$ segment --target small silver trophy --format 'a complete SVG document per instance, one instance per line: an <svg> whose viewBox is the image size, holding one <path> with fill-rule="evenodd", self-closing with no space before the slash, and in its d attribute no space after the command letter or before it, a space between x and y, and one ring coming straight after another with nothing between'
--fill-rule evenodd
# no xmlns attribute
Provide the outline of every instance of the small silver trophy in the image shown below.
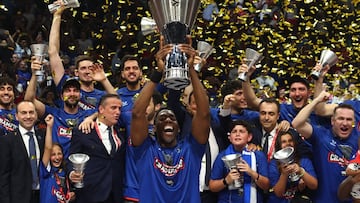
<svg viewBox="0 0 360 203"><path fill-rule="evenodd" d="M31 47L30 48L33 56L34 55L36 58L36 60L42 63L47 55L48 55L48 45L44 44L33 44L29 46ZM45 72L43 66L42 66L40 70L35 71L35 75L37 76L37 80L38 82L42 82L45 78Z"/></svg>
<svg viewBox="0 0 360 203"><path fill-rule="evenodd" d="M292 147L286 147L274 153L274 158L281 163L285 165L288 165L294 163L294 148ZM291 182L295 182L299 180L302 177L295 173L291 173L290 175L289 173L289 178Z"/></svg>
<svg viewBox="0 0 360 203"><path fill-rule="evenodd" d="M221 158L228 170L236 169L237 171L237 164L242 162L241 154L228 154L230 155L226 155ZM240 194L244 193L243 192L243 176L244 175L240 174L240 178L238 180L234 180L233 186L232 184L231 186L230 184L229 189L233 188L237 188Z"/></svg>
<svg viewBox="0 0 360 203"><path fill-rule="evenodd" d="M141 31L144 36L148 35L155 32L157 30L157 26L154 19L147 17L142 17L141 20L140 24L141 26Z"/></svg>
<svg viewBox="0 0 360 203"><path fill-rule="evenodd" d="M247 48L245 52L246 57L245 59L246 65L247 63L248 68L250 68L255 65L257 64L264 58L262 54L257 52L256 50L249 48ZM247 79L247 75L246 77L247 72L243 72L239 74L238 79L243 80L241 81L246 81Z"/></svg>
<svg viewBox="0 0 360 203"><path fill-rule="evenodd" d="M321 53L320 59L319 62L322 68L319 70L315 70L311 72L311 76L314 80L318 80L318 79L323 68L327 65L329 65L331 67L337 63L338 59L337 55L332 51L330 50L323 50Z"/></svg>
<svg viewBox="0 0 360 203"><path fill-rule="evenodd" d="M76 154L71 154L69 157L69 159L71 162L73 166L74 171L82 174L85 168L87 161L91 158L88 155L80 153L74 153ZM84 186L84 184L83 179L82 181L74 184L75 187L78 188L83 188Z"/></svg>
<svg viewBox="0 0 360 203"><path fill-rule="evenodd" d="M80 7L80 2L79 4L78 0L63 0L63 1L65 8L75 8ZM49 8L50 13L54 13L59 7L60 9L60 5L59 4L55 4L53 3L48 5L48 10Z"/></svg>
<svg viewBox="0 0 360 203"><path fill-rule="evenodd" d="M165 61L164 80L164 85L168 88L176 90L182 89L189 85L190 81L188 72L190 71L187 62L187 58L186 54L180 51L177 45L187 43L186 37L190 32L196 19L201 0L149 0L149 7L157 26L164 37L166 44L173 44L175 45L171 53L167 56Z"/></svg>
<svg viewBox="0 0 360 203"><path fill-rule="evenodd" d="M197 50L201 58L206 60L215 50L210 44L204 41L199 41L197 44ZM200 72L203 64L199 63L195 65L194 68L197 72Z"/></svg>

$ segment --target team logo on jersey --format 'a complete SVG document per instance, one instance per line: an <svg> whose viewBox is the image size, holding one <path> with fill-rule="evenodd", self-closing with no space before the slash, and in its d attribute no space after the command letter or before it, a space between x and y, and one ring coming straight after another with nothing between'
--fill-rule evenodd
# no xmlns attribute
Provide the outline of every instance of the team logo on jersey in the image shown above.
<svg viewBox="0 0 360 203"><path fill-rule="evenodd" d="M176 175L180 170L184 169L185 164L184 163L184 159L181 157L179 161L176 165L172 166L170 166L164 163L158 158L156 157L154 161L154 167L156 168L167 177L171 177Z"/></svg>
<svg viewBox="0 0 360 203"><path fill-rule="evenodd" d="M346 167L344 166L348 165L349 161L343 158L332 152L329 152L328 155L328 162L332 163L336 163L343 167Z"/></svg>
<svg viewBox="0 0 360 203"><path fill-rule="evenodd" d="M2 117L0 117L0 125L4 127L7 131L15 131L16 128L17 130L17 125L10 121L6 118Z"/></svg>
<svg viewBox="0 0 360 203"><path fill-rule="evenodd" d="M75 127L78 123L78 119L66 119L66 124L71 128Z"/></svg>
<svg viewBox="0 0 360 203"><path fill-rule="evenodd" d="M79 101L78 104L79 107L84 110L95 109L95 106L90 104L84 103L83 101Z"/></svg>
<svg viewBox="0 0 360 203"><path fill-rule="evenodd" d="M68 128L61 126L58 128L58 136L70 138L72 137L72 128Z"/></svg>

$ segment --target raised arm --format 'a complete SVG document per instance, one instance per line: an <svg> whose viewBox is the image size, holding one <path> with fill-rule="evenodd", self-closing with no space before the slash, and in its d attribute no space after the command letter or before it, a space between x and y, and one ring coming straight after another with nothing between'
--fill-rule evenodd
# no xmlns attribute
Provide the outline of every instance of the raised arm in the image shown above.
<svg viewBox="0 0 360 203"><path fill-rule="evenodd" d="M239 73L243 72L247 72L246 76L247 78L247 80L242 82L244 96L246 101L250 108L258 110L259 109L259 105L261 101L261 99L257 97L250 83L250 78L255 69L254 67L250 67L250 68L245 64L244 63L239 67L238 71Z"/></svg>
<svg viewBox="0 0 360 203"><path fill-rule="evenodd" d="M38 113L39 117L42 117L44 115L45 111L45 105L40 101L36 99L36 91L37 81L35 71L40 70L41 66L42 66L40 62L36 60L35 61L35 57L32 57L31 67L32 71L32 76L29 82L24 98L26 100L32 101L34 104Z"/></svg>
<svg viewBox="0 0 360 203"><path fill-rule="evenodd" d="M313 130L313 128L311 124L307 122L308 119L311 113L314 109L316 105L317 105L321 102L327 101L329 97L329 93L322 91L319 96L315 98L312 102L305 106L297 115L292 122L292 126L301 134L301 136L305 137L306 139L311 137Z"/></svg>
<svg viewBox="0 0 360 203"><path fill-rule="evenodd" d="M148 121L146 115L146 109L151 99L153 92L160 81L162 77L162 73L165 65L163 60L167 54L171 52L172 48L172 45L167 45L163 48L162 45L164 43L164 39L161 35L160 42L160 49L155 56L158 67L158 69L154 70L153 74L150 79L143 88L134 103L132 111L132 116L130 132L131 132L131 141L134 146L138 146L142 144L148 135Z"/></svg>
<svg viewBox="0 0 360 203"><path fill-rule="evenodd" d="M207 142L210 128L210 111L209 100L205 89L200 81L197 73L194 68L194 59L196 52L191 46L189 41L189 44L185 44L179 45L179 49L183 52L187 54L188 58L189 70L191 80L193 87L193 95L194 95L197 108L196 112L194 114L192 121L192 134L197 141L201 144L205 144ZM190 39L190 37L187 38Z"/></svg>
<svg viewBox="0 0 360 203"><path fill-rule="evenodd" d="M48 49L49 54L50 64L53 78L55 85L59 84L61 79L65 73L64 67L59 53L60 47L60 32L61 18L62 14L65 9L65 7L62 2L62 0L57 1L53 3L59 4L62 6L54 12L49 38L49 51Z"/></svg>
<svg viewBox="0 0 360 203"><path fill-rule="evenodd" d="M45 119L46 125L47 123L46 131L45 142L44 151L42 159L42 161L45 167L47 167L47 166L50 161L51 154L52 150L52 144L53 146L52 139L52 129L54 121L54 119L52 115L50 113Z"/></svg>
<svg viewBox="0 0 360 203"><path fill-rule="evenodd" d="M101 83L105 90L108 94L117 94L117 93L112 85L106 76L105 72L102 65L98 63L94 63L94 65L92 71L92 76L93 80L97 81L97 82Z"/></svg>

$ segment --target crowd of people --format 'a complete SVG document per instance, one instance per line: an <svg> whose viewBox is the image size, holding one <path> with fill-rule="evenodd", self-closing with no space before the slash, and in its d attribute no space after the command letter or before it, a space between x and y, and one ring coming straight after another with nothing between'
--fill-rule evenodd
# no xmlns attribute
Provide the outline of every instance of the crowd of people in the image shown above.
<svg viewBox="0 0 360 203"><path fill-rule="evenodd" d="M232 77L227 78L222 85L213 78L214 83L208 85L209 77L200 73L193 67L197 64L205 64L206 60L199 57L192 45L192 36L186 36L187 43L176 45L178 49L187 56L189 86L180 90L166 87L162 82L166 68L166 57L174 50L174 45L165 43L164 36L160 36L159 46L154 56L155 69L150 70L144 69L143 61L137 56L121 53L122 57L112 69L92 58L91 50L95 46L82 30L79 34L79 39L72 42L77 49L70 53L60 48L66 43L61 30L63 26L69 26L69 22L63 21L66 9L62 0L53 2L60 7L48 17L51 21L32 16L31 12L35 7L28 8L16 21L14 35L7 29L1 30L0 129L0 203L48 203L69 202L86 203L185 202L204 203L247 202L360 202L358 191L359 174L360 112L359 88L355 84L343 79L336 82L338 87L348 88L348 95L331 95L326 83L331 67L327 64L316 64L312 69L320 73L315 81L301 75L294 75L286 79L288 85L281 88L269 74L269 70L263 67L260 72L244 63L237 67ZM34 56L30 47L31 43L48 44L47 58L43 59ZM89 158L83 171L76 170L70 156L75 154L85 154ZM48 22L49 32L38 32L38 23ZM244 73L246 77L239 80L237 76ZM107 73L108 67L112 72L111 77Z"/></svg>

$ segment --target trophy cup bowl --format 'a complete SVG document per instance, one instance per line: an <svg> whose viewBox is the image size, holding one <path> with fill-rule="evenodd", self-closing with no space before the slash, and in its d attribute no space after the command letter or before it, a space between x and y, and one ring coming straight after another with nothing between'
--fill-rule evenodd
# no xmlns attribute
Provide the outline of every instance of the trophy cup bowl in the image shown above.
<svg viewBox="0 0 360 203"><path fill-rule="evenodd" d="M148 35L155 32L157 30L157 26L154 19L147 17L142 17L141 20L141 24L140 22L141 27L141 31L144 36Z"/></svg>
<svg viewBox="0 0 360 203"><path fill-rule="evenodd" d="M35 59L42 63L47 55L48 53L48 45L44 44L33 44L29 46L31 47L30 48L33 56L34 55L37 58ZM43 67L39 70L35 71L35 75L37 76L37 80L38 82L42 82L44 79L44 71Z"/></svg>
<svg viewBox="0 0 360 203"><path fill-rule="evenodd" d="M294 161L294 157L295 153L294 152L294 148L292 147L286 147L274 153L274 158L281 163L285 165L288 165L293 163ZM289 173L289 179L292 181L290 182L295 182L299 180L300 178L300 176L295 173L291 173L290 175Z"/></svg>
<svg viewBox="0 0 360 203"><path fill-rule="evenodd" d="M233 169L237 169L237 167L236 165L242 161L241 154L228 154L230 155L226 155L221 158L227 168L227 169L231 170ZM242 186L240 180L235 180L234 183L234 187L236 188L240 188Z"/></svg>
<svg viewBox="0 0 360 203"><path fill-rule="evenodd" d="M76 154L71 154L69 157L69 159L73 166L74 171L78 173L83 173L84 170L87 162L90 158L88 155L80 153L74 153ZM83 188L84 186L84 185L83 181L76 183L73 185L77 188Z"/></svg>
<svg viewBox="0 0 360 203"><path fill-rule="evenodd" d="M206 60L215 50L210 44L204 41L199 41L197 44L197 50L201 58ZM201 62L194 66L194 69L198 72L200 72L202 67Z"/></svg>
<svg viewBox="0 0 360 203"><path fill-rule="evenodd" d="M246 57L245 62L247 64L248 68L250 68L255 65L257 64L264 58L262 54L257 52L256 50L249 48L247 48L245 52ZM238 79L243 80L241 81L246 81L247 79L246 73L248 72L244 72L239 74Z"/></svg>
<svg viewBox="0 0 360 203"><path fill-rule="evenodd" d="M321 53L320 59L319 62L322 68L319 70L315 70L311 72L311 76L314 80L318 80L318 79L323 68L327 65L329 65L329 67L331 67L337 63L338 59L337 55L332 51L330 50L323 50Z"/></svg>
<svg viewBox="0 0 360 203"><path fill-rule="evenodd" d="M177 45L187 43L186 37L190 32L196 19L196 18L200 4L200 0L179 0L175 1L163 0L149 0L149 7L157 26L160 30L161 34L164 36L166 44L173 44L175 45L171 53L166 56L165 63L164 85L168 88L176 90L182 89L189 85L190 81L188 72L189 68L187 62L187 56L178 49Z"/></svg>
<svg viewBox="0 0 360 203"><path fill-rule="evenodd" d="M80 2L79 4L78 0L63 0L65 8L75 8L80 7ZM49 4L48 7L48 11L49 9L50 13L54 13L59 7L60 9L60 5L58 4L56 4L52 3L54 4Z"/></svg>

